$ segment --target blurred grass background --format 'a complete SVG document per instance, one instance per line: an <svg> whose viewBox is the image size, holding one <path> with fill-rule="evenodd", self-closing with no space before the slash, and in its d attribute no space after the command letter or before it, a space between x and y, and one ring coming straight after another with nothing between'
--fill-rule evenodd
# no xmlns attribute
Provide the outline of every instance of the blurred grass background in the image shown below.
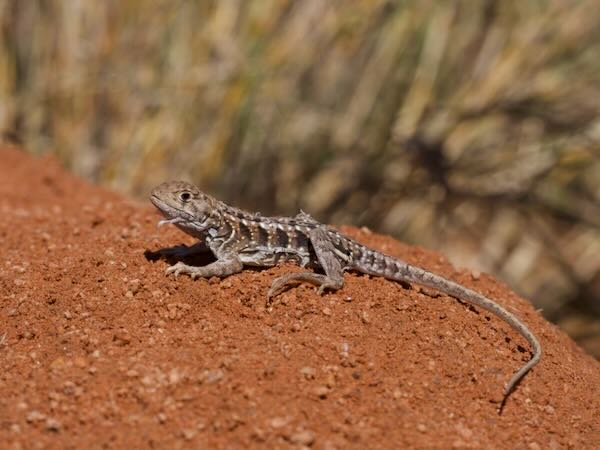
<svg viewBox="0 0 600 450"><path fill-rule="evenodd" d="M282 0L160 1L0 0L0 129L2 140L16 142L32 153L55 152L68 168L88 179L142 197L158 182L173 178L188 178L225 201L267 213L295 214L300 207L324 222L362 225L448 254L455 264L494 273L531 301L596 357L600 357L600 14L597 1L527 0L482 1Z"/></svg>

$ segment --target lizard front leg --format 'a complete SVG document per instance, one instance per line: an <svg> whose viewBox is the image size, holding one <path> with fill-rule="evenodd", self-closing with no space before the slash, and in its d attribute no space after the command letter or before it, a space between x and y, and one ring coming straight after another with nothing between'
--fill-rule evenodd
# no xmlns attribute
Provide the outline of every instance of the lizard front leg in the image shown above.
<svg viewBox="0 0 600 450"><path fill-rule="evenodd" d="M166 269L166 273L169 274L174 273L176 277L181 274L188 274L192 279L201 278L209 278L213 276L224 277L241 272L243 265L239 258L235 255L226 254L222 256L216 261L205 266L190 266L180 261L174 265Z"/></svg>
<svg viewBox="0 0 600 450"><path fill-rule="evenodd" d="M291 273L280 277L274 280L267 295L269 300L284 291L289 287L297 285L304 281L318 286L318 290L319 294L323 294L327 288L334 292L344 286L343 269L342 264L340 259L335 252L334 246L325 230L321 227L316 227L309 234L310 242L314 249L319 263L326 275L309 272Z"/></svg>

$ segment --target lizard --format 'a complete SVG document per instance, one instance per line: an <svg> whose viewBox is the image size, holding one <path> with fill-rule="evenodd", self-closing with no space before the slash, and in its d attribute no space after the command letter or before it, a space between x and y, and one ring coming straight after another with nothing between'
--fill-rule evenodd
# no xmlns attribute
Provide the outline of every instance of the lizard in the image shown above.
<svg viewBox="0 0 600 450"><path fill-rule="evenodd" d="M294 217L267 217L230 206L203 192L193 184L182 181L169 181L158 185L151 191L150 200L164 217L157 225L173 224L187 234L199 240L198 244L188 247L182 246L174 247L168 254L182 258L193 253L211 251L217 260L204 266L190 266L180 260L166 269L166 274L187 274L193 279L199 278L224 277L241 272L244 266L270 267L285 261L291 261L302 267L318 270L323 273L311 271L289 273L275 279L267 294L268 302L290 287L305 282L317 286L319 295L328 291L337 291L344 286L344 272L350 270L399 282L405 287L412 283L428 287L490 312L508 324L528 341L532 349L532 357L514 373L505 386L502 400L499 407L500 414L507 399L521 379L541 360L542 348L537 338L523 322L498 303L475 291L448 279L368 247L344 235L335 229L317 221L303 211Z"/></svg>

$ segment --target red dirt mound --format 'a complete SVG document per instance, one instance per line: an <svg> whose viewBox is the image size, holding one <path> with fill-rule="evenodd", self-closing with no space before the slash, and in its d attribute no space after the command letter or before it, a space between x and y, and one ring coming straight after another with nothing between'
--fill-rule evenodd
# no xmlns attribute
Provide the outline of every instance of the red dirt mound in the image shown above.
<svg viewBox="0 0 600 450"><path fill-rule="evenodd" d="M148 202L140 204L88 184L66 173L52 158L34 159L12 148L0 150L0 234L2 241L0 273L0 448L49 448L313 448L317 449L412 448L519 448L523 449L600 448L600 363L583 353L565 334L547 322L527 303L491 277L455 269L439 254L406 246L392 239L348 227L343 230L364 243L451 278L497 300L524 320L540 338L545 352L541 363L529 373L511 396L501 417L495 412L505 381L530 355L527 342L499 319L428 289L406 289L394 282L348 273L343 290L320 297L312 287L303 285L281 295L271 309L265 309L265 295L273 278L297 267L287 266L260 271L252 269L226 279L196 280L165 276L166 261L149 257L149 251L193 241L173 227L156 228L158 215Z"/></svg>

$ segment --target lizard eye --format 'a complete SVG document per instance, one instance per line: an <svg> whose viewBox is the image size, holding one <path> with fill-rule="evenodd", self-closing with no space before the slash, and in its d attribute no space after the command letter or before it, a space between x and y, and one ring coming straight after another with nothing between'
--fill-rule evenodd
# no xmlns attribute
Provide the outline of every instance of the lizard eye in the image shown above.
<svg viewBox="0 0 600 450"><path fill-rule="evenodd" d="M192 196L190 192L184 191L179 194L179 197L181 201L186 202L190 200Z"/></svg>

